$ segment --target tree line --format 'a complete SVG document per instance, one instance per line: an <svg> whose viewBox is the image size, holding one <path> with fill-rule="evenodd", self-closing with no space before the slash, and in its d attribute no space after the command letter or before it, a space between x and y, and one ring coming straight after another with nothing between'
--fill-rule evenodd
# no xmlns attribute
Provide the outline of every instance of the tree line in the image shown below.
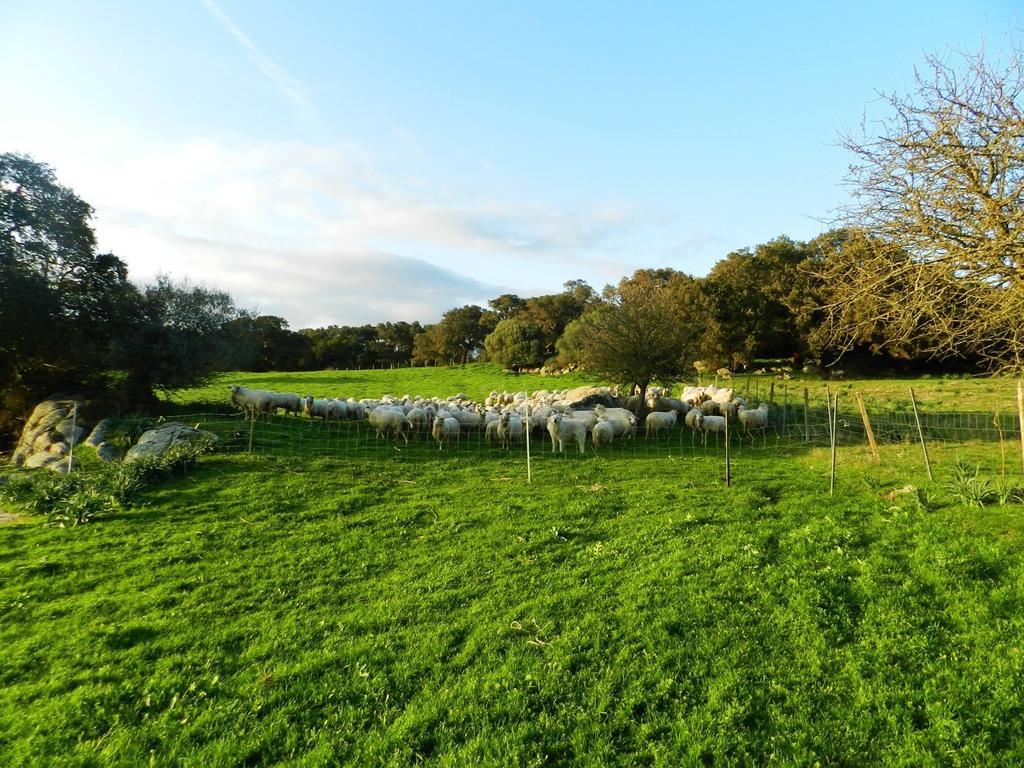
<svg viewBox="0 0 1024 768"><path fill-rule="evenodd" d="M983 54L928 58L910 93L886 95L887 114L861 135L843 137L856 161L847 178L854 200L831 230L805 243L784 237L727 254L702 278L668 268L640 270L599 292L583 281L569 281L556 293L529 298L504 293L486 304L450 308L437 323L400 322L292 330L283 318L247 312L222 291L162 277L141 288L130 281L126 264L116 255L98 252L88 204L58 182L51 168L24 155L0 154L0 443L14 418L45 393L76 388L107 392L115 408L140 407L158 391L196 384L223 370L289 370L459 364L488 358L512 369L580 364L609 379L641 386L687 375L695 364L741 370L760 359L818 360L866 370L895 366L971 370L1024 369L1024 60L1017 46L1004 61L991 62Z"/></svg>

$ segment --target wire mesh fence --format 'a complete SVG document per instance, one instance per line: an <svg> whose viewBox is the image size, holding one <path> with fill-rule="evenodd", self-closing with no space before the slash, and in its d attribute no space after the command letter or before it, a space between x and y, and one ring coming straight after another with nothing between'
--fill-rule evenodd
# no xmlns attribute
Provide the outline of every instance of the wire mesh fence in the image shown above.
<svg viewBox="0 0 1024 768"><path fill-rule="evenodd" d="M462 427L457 438L441 444L427 431L410 431L400 436L379 433L365 420L325 420L293 415L261 415L252 420L237 412L203 412L178 415L173 420L215 433L217 452L276 457L307 458L331 457L354 461L387 460L414 461L435 458L464 458L468 460L516 457L526 461L528 450L531 461L569 460L580 455L578 445L570 440L561 451L542 424L525 438L503 445L482 427ZM875 408L867 417L877 445L918 444L922 437L927 444L986 445L995 457L1017 449L1020 442L1020 424L1016 413L915 413L902 407L882 412ZM831 446L831 410L823 405L805 407L802 403L777 405L769 412L768 426L746 433L738 421L730 421L729 446L733 457ZM634 437L614 439L609 445L596 449L588 433L583 453L624 460L635 457L723 455L726 435L698 433L680 422L669 431L648 435L641 422ZM868 446L868 426L856 403L840 400L835 418L837 447ZM156 423L151 419L123 420L119 426L125 444Z"/></svg>

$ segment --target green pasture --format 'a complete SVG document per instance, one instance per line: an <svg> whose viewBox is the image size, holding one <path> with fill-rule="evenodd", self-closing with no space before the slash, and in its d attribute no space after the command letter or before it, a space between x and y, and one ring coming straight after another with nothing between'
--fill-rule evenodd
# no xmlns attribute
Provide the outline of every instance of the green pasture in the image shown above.
<svg viewBox="0 0 1024 768"><path fill-rule="evenodd" d="M250 373L240 372L225 374L207 386L177 391L168 398L168 402L185 409L228 403L228 387L232 384L319 397L379 398L385 394L401 396L447 397L461 392L481 403L490 391L528 391L562 389L604 383L592 375L580 371L560 376L508 373L495 363L474 363L450 368L404 368L384 370ZM886 378L826 380L796 373L788 381L773 375L739 374L727 380L704 376L700 382L732 387L752 401L770 400L780 408L784 401L795 406L801 405L806 387L812 407L824 407L826 386L851 408L856 392L860 392L870 409L911 411L909 388L913 387L918 406L923 411L954 413L962 412L1016 415L1016 380L1004 377L928 376L911 379ZM675 385L689 384L698 383L694 378Z"/></svg>
<svg viewBox="0 0 1024 768"><path fill-rule="evenodd" d="M862 443L840 446L836 495L828 495L829 450L770 437L733 445L733 487L725 487L722 446L674 434L655 447L619 446L616 453L555 456L541 442L528 485L523 454L463 445L445 452L368 439L284 416L257 424L255 452L247 454L248 424L224 419L223 446L189 475L143 488L133 506L74 528L57 529L30 515L0 529L0 765L140 766L339 765L1020 765L1024 760L1024 506L1012 490L1022 477L1014 442L1004 462L990 439L932 444L936 481L927 481L918 443L883 444L878 464ZM565 388L558 379L503 376L494 368L469 365L466 369L236 375L205 389L179 393L173 408L192 414L218 402L227 382L324 395L485 394L492 389ZM922 403L984 397L976 379L912 381ZM978 408L1015 403L1015 382L1001 380ZM320 429L324 449L313 451L295 435ZM909 382L879 382L878 405Z"/></svg>

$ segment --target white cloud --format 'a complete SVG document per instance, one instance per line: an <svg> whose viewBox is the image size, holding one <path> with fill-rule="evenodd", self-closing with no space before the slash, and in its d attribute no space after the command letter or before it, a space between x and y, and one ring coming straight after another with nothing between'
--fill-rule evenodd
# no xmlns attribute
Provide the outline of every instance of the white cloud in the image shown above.
<svg viewBox="0 0 1024 768"><path fill-rule="evenodd" d="M230 35L246 52L256 67L291 103L301 118L311 122L315 117L315 110L301 83L286 72L263 52L227 15L214 0L203 0L205 7Z"/></svg>
<svg viewBox="0 0 1024 768"><path fill-rule="evenodd" d="M0 127L0 142L52 164L61 180L96 208L95 225L100 247L124 257L136 282L146 282L161 272L228 290L240 305L283 316L295 327L317 324L437 319L444 310L467 302L482 303L505 290L527 295L557 290L566 279L590 279L597 288L635 270L638 256L623 244L642 223L634 212L624 207L595 207L566 211L536 202L524 204L490 199L485 193L445 192L410 171L400 181L381 172L373 157L360 148L341 143L330 147L302 142L219 141L200 139L161 145L115 126L89 140L86 152L57 130L38 126L14 135Z"/></svg>

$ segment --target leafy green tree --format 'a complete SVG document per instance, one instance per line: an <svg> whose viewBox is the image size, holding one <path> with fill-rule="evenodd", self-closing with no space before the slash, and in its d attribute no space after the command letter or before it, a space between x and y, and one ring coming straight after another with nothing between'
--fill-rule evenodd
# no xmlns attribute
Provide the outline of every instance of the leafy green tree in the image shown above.
<svg viewBox="0 0 1024 768"><path fill-rule="evenodd" d="M532 324L539 328L544 357L552 355L557 351L557 342L568 325L582 315L598 298L592 288L585 281L574 280L564 284L565 290L559 293L539 296L527 299L525 313Z"/></svg>
<svg viewBox="0 0 1024 768"><path fill-rule="evenodd" d="M506 368L516 370L537 365L542 359L542 347L539 337L539 330L529 322L513 318L501 320L484 341L488 359L499 363Z"/></svg>
<svg viewBox="0 0 1024 768"><path fill-rule="evenodd" d="M617 289L610 293L608 301L595 304L581 317L568 326L559 344L561 355L610 380L630 387L637 386L643 401L649 385L656 382L670 386L681 377L697 354L703 329L702 317L695 301L699 294L699 283L687 275L669 270L643 270L620 282Z"/></svg>
<svg viewBox="0 0 1024 768"><path fill-rule="evenodd" d="M446 357L453 360L458 359L463 365L482 348L484 339L487 334L486 326L482 322L484 315L483 309L476 305L466 305L446 311L438 325L444 353Z"/></svg>
<svg viewBox="0 0 1024 768"><path fill-rule="evenodd" d="M715 264L702 284L709 324L703 342L702 358L741 368L758 358L798 357L806 353L806 340L802 334L801 322L810 269L814 254L813 246L781 237L764 244L733 252Z"/></svg>
<svg viewBox="0 0 1024 768"><path fill-rule="evenodd" d="M142 294L140 312L134 332L126 336L120 354L113 362L128 371L131 391L135 393L157 390L166 391L207 381L216 373L236 366L238 362L238 349L231 332L231 324L243 314L236 306L228 293L183 281L178 284L165 275L158 275L155 282L145 288Z"/></svg>

